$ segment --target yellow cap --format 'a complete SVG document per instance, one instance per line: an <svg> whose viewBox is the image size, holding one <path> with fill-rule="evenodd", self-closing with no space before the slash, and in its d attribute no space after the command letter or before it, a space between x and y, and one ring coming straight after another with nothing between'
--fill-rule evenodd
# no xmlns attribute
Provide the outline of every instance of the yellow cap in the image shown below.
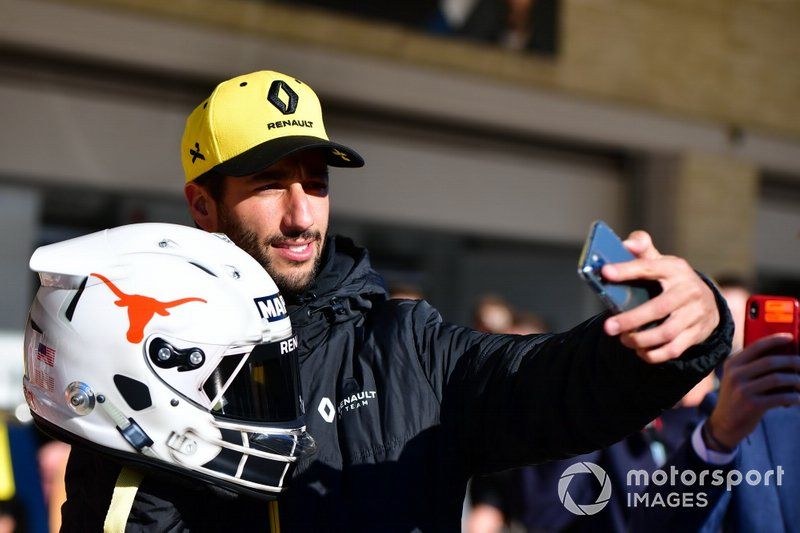
<svg viewBox="0 0 800 533"><path fill-rule="evenodd" d="M188 117L181 144L181 157L187 183L211 170L223 175L242 176L259 172L292 153L311 148L327 150L327 164L339 167L362 167L365 161L354 150L330 141L324 127L320 102L317 96L309 86L291 76L271 71L260 71L234 78L219 84L208 99L199 105Z"/></svg>

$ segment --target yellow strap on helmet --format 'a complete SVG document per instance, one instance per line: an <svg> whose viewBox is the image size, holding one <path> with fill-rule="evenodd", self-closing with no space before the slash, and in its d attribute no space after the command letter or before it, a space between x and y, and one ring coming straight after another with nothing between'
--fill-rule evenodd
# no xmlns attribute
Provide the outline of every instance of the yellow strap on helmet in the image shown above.
<svg viewBox="0 0 800 533"><path fill-rule="evenodd" d="M105 520L103 529L104 533L124 533L128 518L138 489L144 476L138 471L125 467L123 467L116 482L108 512Z"/></svg>

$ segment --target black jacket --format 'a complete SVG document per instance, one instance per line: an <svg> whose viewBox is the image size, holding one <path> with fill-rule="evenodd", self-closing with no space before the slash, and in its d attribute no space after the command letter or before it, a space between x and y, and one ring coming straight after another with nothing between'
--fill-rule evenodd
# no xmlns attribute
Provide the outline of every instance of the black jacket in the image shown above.
<svg viewBox="0 0 800 533"><path fill-rule="evenodd" d="M437 311L424 301L388 300L381 277L370 267L367 252L345 238L328 239L323 266L312 289L289 304L291 317L300 341L301 377L308 429L317 442L318 452L297 466L291 488L278 499L282 531L360 531L458 530L466 482L471 475L573 455L604 447L639 429L677 401L729 352L733 325L723 300L716 294L721 317L720 325L705 344L690 348L680 359L650 366L601 330L605 315L597 316L565 333L533 336L491 335L443 322ZM131 515L151 519L153 510L171 517L173 527L198 530L212 523L207 511L192 511L200 520L181 512L183 504L158 482L161 498L176 502L173 506L145 501L152 490L143 485ZM239 522L226 522L224 515L229 510L241 522L241 506L252 509L253 528L265 526L264 504L243 500L218 502L213 517L233 530ZM68 486L77 481L68 474Z"/></svg>

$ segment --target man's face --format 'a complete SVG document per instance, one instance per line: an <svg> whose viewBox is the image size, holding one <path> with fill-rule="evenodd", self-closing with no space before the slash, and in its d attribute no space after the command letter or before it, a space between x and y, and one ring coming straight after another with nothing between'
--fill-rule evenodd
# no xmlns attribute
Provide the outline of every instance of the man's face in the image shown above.
<svg viewBox="0 0 800 533"><path fill-rule="evenodd" d="M225 233L240 247L262 264L284 294L299 294L309 287L317 272L328 227L329 206L328 189L328 173L324 155L316 151L308 151L286 157L262 172L244 177L227 177L222 200L217 206L217 230Z"/></svg>
<svg viewBox="0 0 800 533"><path fill-rule="evenodd" d="M744 340L744 327L746 316L746 304L750 295L748 291L741 287L732 286L728 287L723 287L719 290L725 299L731 312L735 327L733 341L732 349L734 353L742 349Z"/></svg>

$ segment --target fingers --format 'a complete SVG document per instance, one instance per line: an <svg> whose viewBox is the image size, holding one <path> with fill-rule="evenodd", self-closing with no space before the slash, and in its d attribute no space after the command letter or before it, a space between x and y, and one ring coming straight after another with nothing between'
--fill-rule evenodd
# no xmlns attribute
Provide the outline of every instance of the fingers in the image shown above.
<svg viewBox="0 0 800 533"><path fill-rule="evenodd" d="M623 241L623 244L632 254L638 258L651 259L655 259L661 256L657 249L653 245L650 235L644 231L638 230L631 233L625 241Z"/></svg>
<svg viewBox="0 0 800 533"><path fill-rule="evenodd" d="M684 259L671 256L659 256L650 258L642 258L630 261L605 265L602 270L602 277L611 282L621 282L639 279L651 279L656 280L665 279L679 273L688 274L688 272L695 273Z"/></svg>
<svg viewBox="0 0 800 533"><path fill-rule="evenodd" d="M753 396L767 394L771 391L778 392L792 392L789 389L800 392L800 375L792 372L775 372L751 380L742 386L742 391L746 394ZM783 389L779 391L774 391L774 389Z"/></svg>
<svg viewBox="0 0 800 533"><path fill-rule="evenodd" d="M696 343L697 328L693 327L682 332L674 339L670 342L662 346L651 349L642 349L636 350L637 355L645 361L652 364L662 363L680 357L688 348Z"/></svg>
<svg viewBox="0 0 800 533"><path fill-rule="evenodd" d="M620 336L620 340L624 346L635 350L644 349L652 349L667 344L677 337L678 335L698 322L700 318L700 314L699 307L694 307L683 313L672 314L666 321L659 326L644 330L624 333Z"/></svg>
<svg viewBox="0 0 800 533"><path fill-rule="evenodd" d="M796 392L780 392L767 395L756 399L755 402L758 408L763 412L780 406L787 407L793 405L800 405L800 393Z"/></svg>
<svg viewBox="0 0 800 533"><path fill-rule="evenodd" d="M656 297L632 309L609 318L604 325L606 333L611 336L621 333L632 332L646 325L668 316L679 308L685 307L694 300L700 301L702 285L685 283L674 286L666 290ZM683 313L687 315L679 325L685 327L690 324L689 318L698 319L697 313L692 317L689 313ZM659 330L656 334L663 333L666 329L659 329L666 327L666 322L655 329ZM651 346L654 344L645 344L637 347ZM671 338L665 338L662 342L668 342ZM701 308L694 313L702 311L702 306L695 306Z"/></svg>
<svg viewBox="0 0 800 533"><path fill-rule="evenodd" d="M794 355L770 355L763 356L742 366L737 367L729 366L727 371L735 373L743 378L750 379L776 372L795 372L800 373L800 356Z"/></svg>
<svg viewBox="0 0 800 533"><path fill-rule="evenodd" d="M731 366L741 366L750 362L764 355L768 352L779 348L792 342L793 336L789 333L780 333L764 337L753 343L731 358Z"/></svg>

